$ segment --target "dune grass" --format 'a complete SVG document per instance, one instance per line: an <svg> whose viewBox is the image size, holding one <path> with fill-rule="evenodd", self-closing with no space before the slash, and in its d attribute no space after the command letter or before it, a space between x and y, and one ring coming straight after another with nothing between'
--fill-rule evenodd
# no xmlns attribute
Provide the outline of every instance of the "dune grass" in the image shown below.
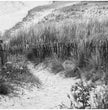
<svg viewBox="0 0 108 110"><path fill-rule="evenodd" d="M93 70L95 71L99 71L101 70L105 72L106 80L108 77L107 73L108 57L108 36L107 38L108 32L107 33L108 25L108 21L106 20L99 22L101 21L95 20L83 20L75 21L70 20L66 20L58 22L42 23L36 24L33 26L28 29L30 30L20 30L16 33L8 35L10 42L6 45L6 49L8 53L8 55L16 55L16 57L21 55L25 57L29 60L34 62L38 64L39 63L43 62L45 59L50 58L54 59L59 60L62 62L57 64L59 65L53 64L55 65L51 68L56 71L57 65L59 69L62 68L61 71L64 69L62 64L65 60L69 60L74 61L75 66L76 70L73 71L76 71L78 67L79 68L84 71L88 71L86 72L88 73ZM71 73L69 70L69 74ZM106 82L107 84L107 79Z"/></svg>
<svg viewBox="0 0 108 110"><path fill-rule="evenodd" d="M7 51L8 50L10 54L28 54L29 52L34 53L34 57L35 55L36 57L39 56L40 58L41 59L51 55L51 56L55 53L60 57L63 59L64 56L64 58L73 57L76 61L80 68L81 67L88 65L93 66L105 66L108 64L107 59L108 59L107 55L108 49L107 50L108 40L107 36L108 32L107 33L108 26L108 22L107 21L101 22L94 20L90 20L92 21L74 22L70 21L54 22L43 24L45 23L35 25L33 28L32 26L28 32L22 30L17 33L16 35L12 36L10 34L10 40ZM55 45L59 52L57 54L54 49L54 45ZM60 51L59 45L60 44L61 45L61 49ZM70 56L67 54L64 53L68 53L71 55ZM42 51L45 50L44 48L44 46L46 49L46 51ZM68 48L68 44L70 48L69 50ZM36 56L36 55L37 54L39 55ZM62 44L59 43L64 43ZM42 56L41 55L45 54ZM49 51L48 49L49 47Z"/></svg>
<svg viewBox="0 0 108 110"><path fill-rule="evenodd" d="M43 62L47 59L54 59L54 62L50 63L51 64L51 68L52 70L55 74L61 71L65 71L65 67L64 69L63 64L66 60L74 61L75 68L71 70L65 72L65 77L72 77L85 78L85 80L93 82L91 83L93 84L97 84L99 80L101 82L101 86L105 85L106 87L108 84L108 76L107 72L108 68L107 69L108 63L108 21L101 21L101 22L97 20L83 20L76 21L69 20L65 21L56 22L44 23L40 23L30 27L29 31L23 30L21 30L16 33L8 35L8 37L10 41L6 46L6 50L8 51L8 55L11 55L10 60L12 56L17 55L26 57L28 61L29 60L37 63ZM95 105L96 108L103 108L98 104L103 104L103 102L98 102L98 99L96 98L98 105ZM86 87L82 85L81 89L84 93L84 87L86 90ZM103 94L101 99L105 101L106 96L104 97ZM87 100L82 104L88 103ZM90 97L91 90L89 91L89 95ZM105 109L107 105L103 105ZM96 86L95 90L99 87L97 86ZM83 95L87 95L85 94L80 94ZM99 98L102 95L100 94ZM86 105L82 106L85 107Z"/></svg>

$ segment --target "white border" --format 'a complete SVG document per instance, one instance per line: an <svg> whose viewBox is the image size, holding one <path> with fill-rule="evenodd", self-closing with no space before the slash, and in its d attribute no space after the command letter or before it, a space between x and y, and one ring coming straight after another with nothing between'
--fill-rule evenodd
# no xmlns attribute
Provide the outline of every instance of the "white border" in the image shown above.
<svg viewBox="0 0 108 110"><path fill-rule="evenodd" d="M108 0L0 0L1 1L28 1L32 2L33 1L38 1L36 2L41 1L108 1Z"/></svg>
<svg viewBox="0 0 108 110"><path fill-rule="evenodd" d="M30 2L35 1L108 1L108 0L0 0L1 1L32 1Z"/></svg>

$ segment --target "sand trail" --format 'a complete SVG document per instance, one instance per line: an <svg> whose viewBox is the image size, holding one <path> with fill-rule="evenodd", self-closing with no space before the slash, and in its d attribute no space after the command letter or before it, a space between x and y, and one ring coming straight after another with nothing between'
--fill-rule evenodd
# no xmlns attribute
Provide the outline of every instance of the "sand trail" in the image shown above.
<svg viewBox="0 0 108 110"><path fill-rule="evenodd" d="M22 90L24 91L22 95L19 97L14 97L9 99L8 97L4 99L2 99L0 104L0 108L23 108L21 109L28 108L37 108L35 109L42 108L40 109L48 108L46 109L54 108L63 103L67 106L71 105L70 104L70 101L67 96L70 92L71 86L75 84L78 80L77 80L74 78L62 78L59 74L55 75L51 73L45 68L43 70L42 66L39 66L39 68L37 68L31 63L29 63L28 66L28 68L30 71L34 76L34 77L39 78L39 79L42 83L41 87L40 88L34 87L33 86L32 90Z"/></svg>

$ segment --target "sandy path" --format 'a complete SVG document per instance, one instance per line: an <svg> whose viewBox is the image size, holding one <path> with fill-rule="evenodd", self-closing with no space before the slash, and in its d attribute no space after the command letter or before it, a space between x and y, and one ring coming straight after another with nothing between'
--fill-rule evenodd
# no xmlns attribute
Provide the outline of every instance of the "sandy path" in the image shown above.
<svg viewBox="0 0 108 110"><path fill-rule="evenodd" d="M20 97L16 97L9 99L8 97L4 100L3 98L0 104L0 108L42 108L40 109L48 108L46 109L50 108L54 108L62 103L63 103L68 106L70 105L70 102L68 98L67 99L67 94L70 94L70 90L72 85L76 82L79 81L73 78L71 78L65 79L59 76L59 73L58 75L54 75L49 72L48 71L47 69L43 69L42 70L41 65L39 69L36 69L33 64L29 63L28 66L28 67L30 71L34 76L34 77L38 77L42 83L42 87L40 88L34 87L31 91L25 90L24 90L25 92Z"/></svg>
<svg viewBox="0 0 108 110"><path fill-rule="evenodd" d="M73 78L71 78L65 79L59 76L59 74L55 75L53 73L47 72L49 71L45 69L45 70L36 71L36 70L31 63L28 67L29 68L31 72L34 76L39 78L43 85L43 88L41 92L40 90L41 95L40 96L40 101L41 103L36 107L49 108L53 108L53 107L58 105L62 103L67 104L65 105L69 106L70 102L67 97L67 94L71 94L70 93L71 86L75 84L75 82L79 81L77 80L76 80Z"/></svg>

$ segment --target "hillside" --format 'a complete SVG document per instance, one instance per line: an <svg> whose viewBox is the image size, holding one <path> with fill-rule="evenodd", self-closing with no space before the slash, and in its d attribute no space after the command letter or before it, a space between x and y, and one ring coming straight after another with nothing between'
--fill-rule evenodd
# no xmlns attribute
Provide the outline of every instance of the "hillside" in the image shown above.
<svg viewBox="0 0 108 110"><path fill-rule="evenodd" d="M107 19L108 15L108 10L107 6L108 6L107 2L101 2L97 1L99 2L94 2L90 1L92 2L55 2L51 4L43 6L39 6L28 11L28 14L23 18L21 22L19 22L14 26L8 30L7 29L6 34L12 34L12 36L16 34L16 33L20 31L18 30L24 29L29 30L29 28L33 25L37 24L38 23L47 22L51 22L55 21L58 22L64 20L81 20L82 18L83 22L85 20L96 19L100 20L104 18L105 19Z"/></svg>
<svg viewBox="0 0 108 110"><path fill-rule="evenodd" d="M108 109L108 1L75 1L77 2L63 1L59 2L55 1L45 5L35 7L29 10L25 17L15 25L10 28L6 31L2 37L4 41L4 50L1 56L5 64L1 65L0 74L0 108L22 108L49 109L55 108L62 109ZM22 3L19 9L23 7Z"/></svg>
<svg viewBox="0 0 108 110"><path fill-rule="evenodd" d="M90 19L97 19L95 18L99 19L103 19L103 18L107 19L108 15L108 2L98 2L100 1L96 2L92 2L93 1L89 2L80 2L76 4L68 6L58 9L55 10L50 14L43 19L43 22L57 21L57 22L59 21L68 19L69 21L69 19L72 20L78 20L83 19L81 20L87 19L85 20Z"/></svg>
<svg viewBox="0 0 108 110"><path fill-rule="evenodd" d="M23 18L21 22L19 22L14 26L8 30L7 29L6 34L12 34L10 33L16 34L14 33L21 29L25 29L30 30L28 28L32 27L31 26L36 24L40 21L42 20L40 19L44 19L43 18L51 13L52 13L52 11L60 8L63 7L75 4L78 2L74 2L68 1L66 2L55 2L51 4L47 5L43 6L45 5L41 6L39 6L28 11L28 14Z"/></svg>

